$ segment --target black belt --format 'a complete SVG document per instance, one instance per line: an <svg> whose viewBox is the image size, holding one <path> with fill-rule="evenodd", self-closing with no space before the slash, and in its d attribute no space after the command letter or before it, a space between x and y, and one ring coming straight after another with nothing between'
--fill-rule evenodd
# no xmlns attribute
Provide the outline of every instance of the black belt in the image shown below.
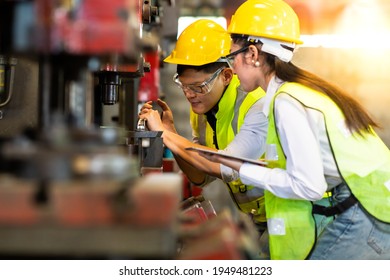
<svg viewBox="0 0 390 280"><path fill-rule="evenodd" d="M312 214L316 214L323 215L328 217L337 215L342 213L349 208L357 203L358 201L355 196L352 193L348 198L334 206L325 207L325 206L313 204Z"/></svg>

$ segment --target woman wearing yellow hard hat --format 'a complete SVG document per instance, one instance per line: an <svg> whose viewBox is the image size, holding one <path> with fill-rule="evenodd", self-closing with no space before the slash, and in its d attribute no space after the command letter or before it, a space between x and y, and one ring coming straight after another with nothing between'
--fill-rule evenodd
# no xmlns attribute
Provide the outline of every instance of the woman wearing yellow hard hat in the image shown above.
<svg viewBox="0 0 390 280"><path fill-rule="evenodd" d="M163 111L162 120L157 110L153 110L150 102L144 103L139 117L147 119L148 129L163 131L162 137L164 143L172 152L181 169L194 184L204 186L216 178L220 178L225 182L232 197L239 210L250 215L261 233L266 229L263 192L248 185L243 185L237 176L237 171L217 163L213 163L185 148L192 147L205 147L223 153L254 159L258 159L264 152L266 132L268 124L266 116L262 113L263 105L262 97L266 94L261 88L255 88L249 92L241 90L238 78L228 66L226 61L219 58L229 54L231 41L230 36L223 27L211 20L202 19L194 22L185 29L179 37L174 50L164 61L168 63L177 64L177 72L173 78L174 82L183 92L191 106L190 118L193 138L192 142L176 133L171 110L165 102L158 100L159 105ZM267 248L264 256L268 257Z"/></svg>
<svg viewBox="0 0 390 280"><path fill-rule="evenodd" d="M297 45L301 44L298 17L290 6L281 0L248 0L240 6L232 17L228 30L232 39L231 53L226 57L239 78L243 89L249 91L260 87L266 91L264 113L268 116L269 122L267 138L266 155L270 168L260 166L241 161L234 161L217 156L201 153L205 157L238 170L242 183L256 186L265 191L266 214L269 234L271 259L390 259L390 151L373 130L378 126L360 104L337 87L313 74L294 65L291 61ZM322 217L331 219L322 230L318 222Z"/></svg>

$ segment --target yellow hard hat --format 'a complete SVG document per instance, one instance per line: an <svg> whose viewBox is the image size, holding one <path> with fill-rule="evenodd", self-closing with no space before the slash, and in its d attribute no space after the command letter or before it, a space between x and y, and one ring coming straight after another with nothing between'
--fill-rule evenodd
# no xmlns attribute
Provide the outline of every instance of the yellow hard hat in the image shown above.
<svg viewBox="0 0 390 280"><path fill-rule="evenodd" d="M277 40L291 43L302 44L300 38L300 31L299 20L293 9L285 2L281 0L246 0L236 11L232 17L228 29L228 34L240 34Z"/></svg>
<svg viewBox="0 0 390 280"><path fill-rule="evenodd" d="M190 65L197 66L215 62L217 62L220 57L225 56L229 54L231 41L230 36L222 26L212 20L206 19L199 19L191 24L182 32L177 41L175 48L168 57L164 58L164 62L175 64Z"/></svg>

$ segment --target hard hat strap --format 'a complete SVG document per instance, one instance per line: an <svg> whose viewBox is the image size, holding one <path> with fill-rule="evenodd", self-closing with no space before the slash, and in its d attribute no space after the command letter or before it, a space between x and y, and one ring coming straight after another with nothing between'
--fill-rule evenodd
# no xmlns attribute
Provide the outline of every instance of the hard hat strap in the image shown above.
<svg viewBox="0 0 390 280"><path fill-rule="evenodd" d="M284 62L288 62L291 61L296 44L291 42L286 42L267 38L261 37L252 36L248 36L248 41L250 41L254 43L262 43L262 48L260 49L264 52L274 55Z"/></svg>

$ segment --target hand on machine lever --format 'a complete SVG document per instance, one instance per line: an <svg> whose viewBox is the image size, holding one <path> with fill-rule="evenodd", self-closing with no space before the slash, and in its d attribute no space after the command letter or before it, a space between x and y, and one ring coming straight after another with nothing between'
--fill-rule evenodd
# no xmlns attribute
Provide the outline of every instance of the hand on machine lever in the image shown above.
<svg viewBox="0 0 390 280"><path fill-rule="evenodd" d="M174 124L173 115L171 110L167 103L160 99L157 99L157 105L163 110L161 111L153 109L153 101L149 101L143 104L140 110L139 117L140 120L146 120L142 122L147 124L147 128L152 131L161 131L168 130L177 133Z"/></svg>

